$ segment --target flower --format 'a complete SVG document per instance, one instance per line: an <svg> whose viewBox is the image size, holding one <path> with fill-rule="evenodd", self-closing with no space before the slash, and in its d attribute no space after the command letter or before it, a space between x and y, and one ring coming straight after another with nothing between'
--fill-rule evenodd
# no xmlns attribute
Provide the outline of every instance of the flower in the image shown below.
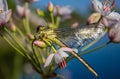
<svg viewBox="0 0 120 79"><path fill-rule="evenodd" d="M101 17L100 13L94 13L90 15L87 22L89 24L97 23L100 19Z"/></svg>
<svg viewBox="0 0 120 79"><path fill-rule="evenodd" d="M10 22L9 25L11 31L14 32L16 31L16 25L12 22Z"/></svg>
<svg viewBox="0 0 120 79"><path fill-rule="evenodd" d="M106 27L110 27L113 26L119 22L120 22L120 14L116 12L112 11L114 12L112 12L108 15L102 19L102 25L103 23Z"/></svg>
<svg viewBox="0 0 120 79"><path fill-rule="evenodd" d="M54 7L52 2L49 2L48 5L48 10L49 12L53 12L54 8Z"/></svg>
<svg viewBox="0 0 120 79"><path fill-rule="evenodd" d="M8 10L7 1L5 0L0 0L0 26L3 25L8 22L11 16L12 12L11 10Z"/></svg>
<svg viewBox="0 0 120 79"><path fill-rule="evenodd" d="M63 47L59 49L55 54L51 54L48 56L44 65L44 67L46 67L51 63L52 59L54 60L56 64L59 64L57 65L61 68L64 68L66 65L65 59L63 59L69 56L66 52L71 52L75 51L76 53L79 52L75 50L67 47Z"/></svg>
<svg viewBox="0 0 120 79"><path fill-rule="evenodd" d="M115 26L110 28L108 34L111 41L115 43L120 43L120 23L117 23Z"/></svg>
<svg viewBox="0 0 120 79"><path fill-rule="evenodd" d="M98 0L92 0L92 3L94 10L104 16L105 16L110 13L112 8L113 8L114 5L116 0L115 0L112 2L111 2L108 0L105 1L107 2L103 3Z"/></svg>
<svg viewBox="0 0 120 79"><path fill-rule="evenodd" d="M31 40L35 39L34 35L32 34L28 34L27 36L29 40Z"/></svg>
<svg viewBox="0 0 120 79"><path fill-rule="evenodd" d="M38 46L39 47L43 47L41 48L46 47L46 45L43 41L37 40L35 42L34 40L34 45Z"/></svg>
<svg viewBox="0 0 120 79"><path fill-rule="evenodd" d="M71 13L73 12L73 9L69 6L65 6L59 7L61 6L56 6L54 11L54 15L58 15L62 17L63 20L68 19L72 18L71 17Z"/></svg>
<svg viewBox="0 0 120 79"><path fill-rule="evenodd" d="M22 17L29 16L30 11L27 7L18 5L16 7L18 15Z"/></svg>

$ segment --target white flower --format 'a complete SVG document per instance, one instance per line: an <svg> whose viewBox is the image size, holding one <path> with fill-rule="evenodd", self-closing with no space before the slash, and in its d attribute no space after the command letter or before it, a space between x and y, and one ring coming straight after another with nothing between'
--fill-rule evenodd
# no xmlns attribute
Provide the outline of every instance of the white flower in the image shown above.
<svg viewBox="0 0 120 79"><path fill-rule="evenodd" d="M102 24L105 24L103 25L107 27L111 27L115 26L119 21L120 23L120 14L116 12L112 11L114 12L112 12L108 15L103 18L102 20Z"/></svg>
<svg viewBox="0 0 120 79"><path fill-rule="evenodd" d="M5 0L0 0L0 25L2 25L8 22L11 16L12 12L11 10L8 10L7 1Z"/></svg>
<svg viewBox="0 0 120 79"><path fill-rule="evenodd" d="M65 58L69 56L66 52L71 52L75 51L77 53L78 52L75 48L75 50L67 47L63 47L61 48L57 51L58 52L54 54L50 54L47 58L45 63L44 66L45 67L49 66L50 62L51 64L52 58L54 60L57 65L58 63L58 66L62 65L60 66L65 67L66 65L66 63L64 59Z"/></svg>
<svg viewBox="0 0 120 79"><path fill-rule="evenodd" d="M104 16L105 16L110 13L113 6L114 6L115 0L111 3L112 2L107 1L104 3L103 3L98 0L92 0L92 2L94 10Z"/></svg>

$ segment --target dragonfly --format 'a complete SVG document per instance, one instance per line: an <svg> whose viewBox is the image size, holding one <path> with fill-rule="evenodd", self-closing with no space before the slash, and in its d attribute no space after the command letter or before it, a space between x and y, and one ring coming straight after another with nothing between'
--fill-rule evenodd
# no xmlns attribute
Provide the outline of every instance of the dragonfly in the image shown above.
<svg viewBox="0 0 120 79"><path fill-rule="evenodd" d="M37 29L37 34L35 36L36 39L39 39L45 42L47 41L45 40L49 40L51 44L48 45L53 45L54 43L59 47L69 47L71 48L76 46L78 48L86 44L87 43L96 39L101 35L104 33L104 28L102 26L98 26L95 24L92 25L87 25L79 27L75 28L77 29L67 28L63 28L53 29L49 27L43 26L39 26ZM83 63L84 66L96 76L97 76L97 74L89 65L78 53L74 52L70 52L70 54L74 56L76 58L82 63Z"/></svg>

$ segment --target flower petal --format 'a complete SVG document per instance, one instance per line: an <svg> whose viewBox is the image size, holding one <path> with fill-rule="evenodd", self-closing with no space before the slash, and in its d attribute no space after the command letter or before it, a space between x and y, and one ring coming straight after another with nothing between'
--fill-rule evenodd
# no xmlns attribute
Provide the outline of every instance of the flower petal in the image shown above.
<svg viewBox="0 0 120 79"><path fill-rule="evenodd" d="M0 10L5 11L9 10L8 9L7 1L5 0L0 0Z"/></svg>
<svg viewBox="0 0 120 79"><path fill-rule="evenodd" d="M108 34L111 41L115 43L120 43L120 23L117 23L115 26L110 28Z"/></svg>
<svg viewBox="0 0 120 79"><path fill-rule="evenodd" d="M98 0L92 0L92 4L95 11L99 13L102 13L102 9L103 7L102 3Z"/></svg>
<svg viewBox="0 0 120 79"><path fill-rule="evenodd" d="M71 48L67 47L63 47L59 49L59 51L63 51L72 52L74 50Z"/></svg>
<svg viewBox="0 0 120 79"><path fill-rule="evenodd" d="M60 63L63 61L63 58L60 53L56 53L54 56L55 63L59 64Z"/></svg>
<svg viewBox="0 0 120 79"><path fill-rule="evenodd" d="M114 12L112 12L107 16L105 17L109 20L115 20L119 21L120 19L120 14L116 12L112 11Z"/></svg>
<svg viewBox="0 0 120 79"><path fill-rule="evenodd" d="M24 7L23 7L19 5L16 6L17 12L20 16L23 16L24 14Z"/></svg>
<svg viewBox="0 0 120 79"><path fill-rule="evenodd" d="M54 56L54 54L50 54L47 58L45 64L44 63L44 68L48 66L51 62Z"/></svg>
<svg viewBox="0 0 120 79"><path fill-rule="evenodd" d="M5 12L5 17L7 23L10 19L12 14L12 11L10 10L6 11Z"/></svg>

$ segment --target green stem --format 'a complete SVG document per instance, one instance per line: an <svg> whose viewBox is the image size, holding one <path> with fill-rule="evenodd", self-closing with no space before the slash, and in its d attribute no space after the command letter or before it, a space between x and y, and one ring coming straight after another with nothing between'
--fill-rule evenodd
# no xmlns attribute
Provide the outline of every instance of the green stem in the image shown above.
<svg viewBox="0 0 120 79"><path fill-rule="evenodd" d="M22 31L17 27L16 27L19 34L20 34L23 39L25 39L25 37Z"/></svg>
<svg viewBox="0 0 120 79"><path fill-rule="evenodd" d="M8 34L15 42L25 53L26 51L23 47L19 42L16 36L11 34L7 29L5 26L4 29Z"/></svg>
<svg viewBox="0 0 120 79"><path fill-rule="evenodd" d="M35 45L34 47L34 41L33 39L32 46L33 54L34 54L36 62L39 64L40 62L37 54L38 52L36 49Z"/></svg>
<svg viewBox="0 0 120 79"><path fill-rule="evenodd" d="M23 19L24 28L26 32L26 34L30 34L31 32L29 26L29 21L27 17Z"/></svg>
<svg viewBox="0 0 120 79"><path fill-rule="evenodd" d="M58 28L60 23L61 18L59 17L61 16L57 16L56 24L56 28Z"/></svg>
<svg viewBox="0 0 120 79"><path fill-rule="evenodd" d="M54 19L53 13L51 12L50 11L51 22L52 20L52 25L54 25L55 24Z"/></svg>
<svg viewBox="0 0 120 79"><path fill-rule="evenodd" d="M26 34L30 34L31 32L29 23L29 19L28 15L25 15L25 18L23 18L24 30L25 28ZM29 5L26 1L25 6L25 10L27 11Z"/></svg>
<svg viewBox="0 0 120 79"><path fill-rule="evenodd" d="M15 55L14 60L14 64L13 75L13 79L18 79L20 77L21 71L23 60L23 58L21 56L17 55Z"/></svg>
<svg viewBox="0 0 120 79"><path fill-rule="evenodd" d="M13 48L21 55L24 57L26 56L16 47L9 41L6 37L2 36L5 41Z"/></svg>
<svg viewBox="0 0 120 79"><path fill-rule="evenodd" d="M51 46L51 47L55 54L57 51L55 48L48 40L44 39L45 42L50 46Z"/></svg>

